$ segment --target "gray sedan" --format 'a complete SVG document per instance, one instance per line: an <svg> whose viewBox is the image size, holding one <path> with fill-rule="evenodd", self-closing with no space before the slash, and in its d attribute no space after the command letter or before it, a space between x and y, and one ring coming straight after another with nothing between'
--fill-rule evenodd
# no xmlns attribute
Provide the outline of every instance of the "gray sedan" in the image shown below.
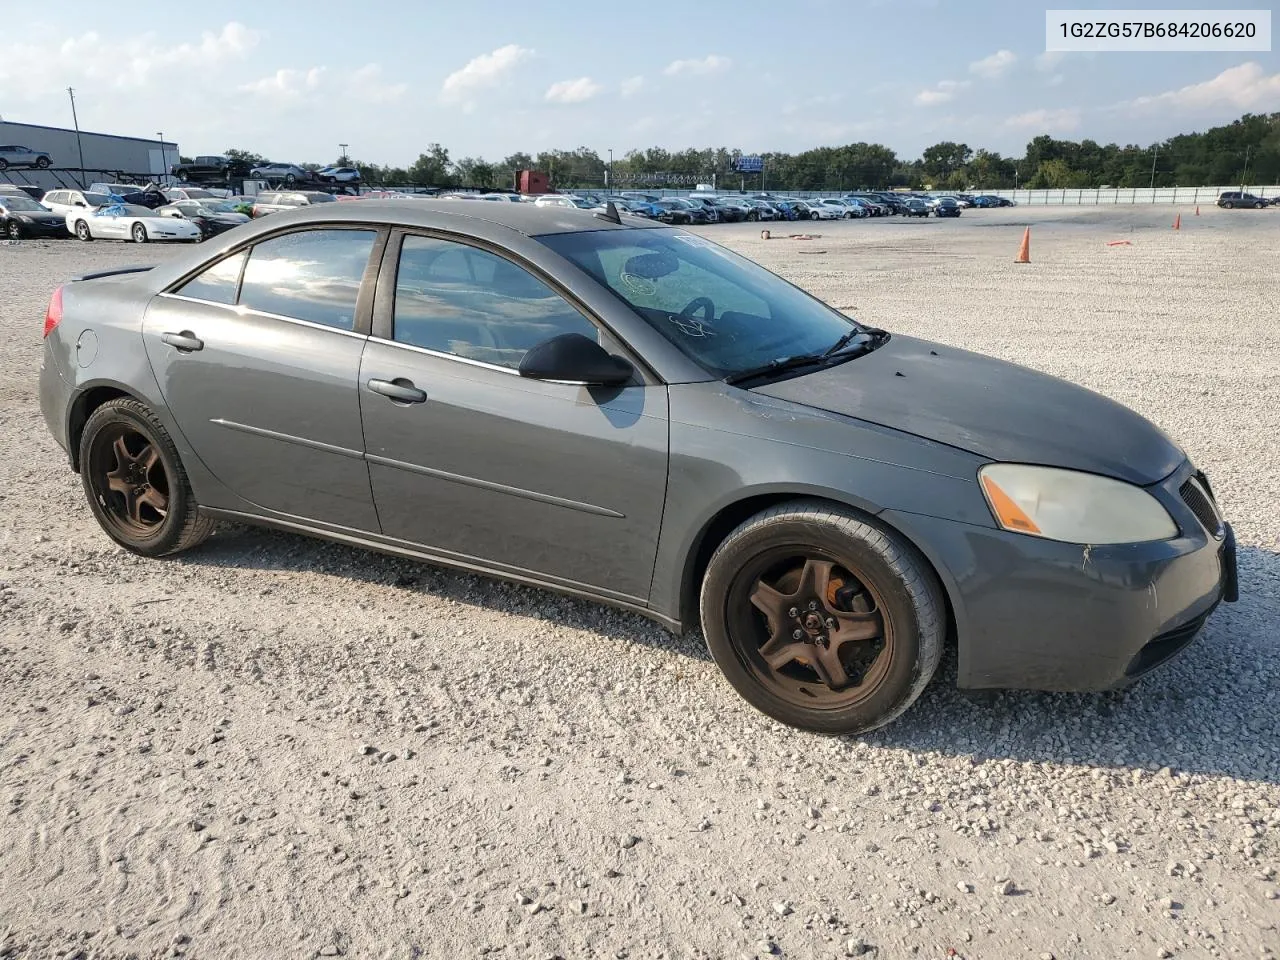
<svg viewBox="0 0 1280 960"><path fill-rule="evenodd" d="M288 212L241 227L161 266L91 275L57 289L47 312L40 394L45 420L81 478L89 508L113 541L154 558L196 547L219 519L261 524L563 591L640 612L675 630L699 627L727 679L755 707L787 723L822 731L867 731L891 721L919 697L953 636L961 686L1093 690L1126 684L1185 648L1220 601L1236 599L1234 542L1206 478L1171 439L1131 410L1079 387L997 359L861 325L749 261L695 235L611 211L376 200Z"/></svg>

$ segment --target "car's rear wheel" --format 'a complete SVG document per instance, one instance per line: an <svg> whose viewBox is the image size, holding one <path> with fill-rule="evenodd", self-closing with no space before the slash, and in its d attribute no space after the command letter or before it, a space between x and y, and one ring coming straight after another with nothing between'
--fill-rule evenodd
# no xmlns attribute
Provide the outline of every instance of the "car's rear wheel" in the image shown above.
<svg viewBox="0 0 1280 960"><path fill-rule="evenodd" d="M131 235L134 242L140 244L148 242L148 236L146 227L140 223L136 223L131 230Z"/></svg>
<svg viewBox="0 0 1280 960"><path fill-rule="evenodd" d="M79 445L82 484L94 516L107 534L126 549L145 556L157 557L189 549L206 539L215 527L212 520L201 515L176 449L166 430L146 405L129 397L103 403L87 420Z"/></svg>
<svg viewBox="0 0 1280 960"><path fill-rule="evenodd" d="M787 724L826 733L861 733L887 724L908 708L924 689L940 661L945 621L941 588L928 565L906 541L849 509L820 501L798 500L776 506L744 522L725 539L711 559L701 590L701 621L710 652L731 684L752 706Z"/></svg>
<svg viewBox="0 0 1280 960"><path fill-rule="evenodd" d="M1222 206L1226 209L1234 209L1234 203L1228 200L1223 202Z"/></svg>
<svg viewBox="0 0 1280 960"><path fill-rule="evenodd" d="M75 235L80 241L87 242L93 240L90 229L86 221L82 220L77 220L75 226Z"/></svg>
<svg viewBox="0 0 1280 960"><path fill-rule="evenodd" d="M12 221L7 224L5 232L8 238L13 241L17 241L21 239L22 234L21 225L16 221Z"/></svg>

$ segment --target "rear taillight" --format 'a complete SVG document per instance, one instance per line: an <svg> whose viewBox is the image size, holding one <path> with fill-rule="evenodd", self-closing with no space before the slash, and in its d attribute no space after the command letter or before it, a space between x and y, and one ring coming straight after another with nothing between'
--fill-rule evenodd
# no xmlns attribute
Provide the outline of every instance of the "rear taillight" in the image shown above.
<svg viewBox="0 0 1280 960"><path fill-rule="evenodd" d="M54 292L48 306L44 323L43 337L47 338L50 333L54 330L61 321L63 312L62 295L63 287L59 286Z"/></svg>

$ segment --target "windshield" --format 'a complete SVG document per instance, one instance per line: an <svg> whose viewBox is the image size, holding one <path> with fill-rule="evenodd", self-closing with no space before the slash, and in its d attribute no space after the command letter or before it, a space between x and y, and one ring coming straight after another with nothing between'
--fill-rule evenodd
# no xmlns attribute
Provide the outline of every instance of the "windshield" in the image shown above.
<svg viewBox="0 0 1280 960"><path fill-rule="evenodd" d="M649 229L596 231L543 235L535 239L585 270L673 344L714 376L724 377L764 365L779 358L821 353L847 333L861 328L858 324L754 263L706 239L677 230Z"/></svg>
<svg viewBox="0 0 1280 960"><path fill-rule="evenodd" d="M322 193L309 193L305 195L311 203L336 202L336 198L330 194Z"/></svg>
<svg viewBox="0 0 1280 960"><path fill-rule="evenodd" d="M115 215L131 217L155 217L162 216L155 211L142 205L130 204L117 204L107 208L103 213L109 213Z"/></svg>
<svg viewBox="0 0 1280 960"><path fill-rule="evenodd" d="M0 196L0 206L12 211L33 212L49 212L45 206L30 199L7 195L5 196Z"/></svg>
<svg viewBox="0 0 1280 960"><path fill-rule="evenodd" d="M201 209L222 213L236 212L237 208L237 204L227 201L206 200L200 204Z"/></svg>

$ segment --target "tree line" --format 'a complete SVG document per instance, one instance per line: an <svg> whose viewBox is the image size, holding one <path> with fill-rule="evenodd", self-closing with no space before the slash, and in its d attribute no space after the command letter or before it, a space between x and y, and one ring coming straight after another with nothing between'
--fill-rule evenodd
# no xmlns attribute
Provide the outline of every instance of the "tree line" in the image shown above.
<svg viewBox="0 0 1280 960"><path fill-rule="evenodd" d="M470 156L454 158L443 144L431 143L409 167L384 166L341 158L336 162L358 167L365 185L510 188L519 169L545 170L557 189L602 188L610 181L620 189L635 185L662 186L662 177L671 177L673 184L714 183L722 189L817 190L880 189L898 187L917 189L965 189L1137 187L1193 186L1280 182L1280 112L1265 115L1246 114L1232 123L1142 146L1065 140L1043 135L1032 138L1022 156L1016 157L950 140L926 148L919 159L903 160L888 146L863 142L794 153L765 152L763 173L738 174L734 166L744 151L724 147L673 151L660 147L632 150L610 161L589 147L512 154L497 162ZM235 149L225 152L253 163L266 161L259 155Z"/></svg>

